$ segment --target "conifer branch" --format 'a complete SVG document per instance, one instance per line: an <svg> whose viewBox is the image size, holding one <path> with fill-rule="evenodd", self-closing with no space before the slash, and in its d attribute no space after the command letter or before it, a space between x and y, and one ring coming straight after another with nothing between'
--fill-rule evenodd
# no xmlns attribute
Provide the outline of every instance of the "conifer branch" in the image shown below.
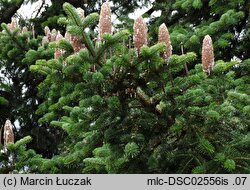
<svg viewBox="0 0 250 190"><path fill-rule="evenodd" d="M13 33L9 30L8 26L4 23L1 24L1 25L4 30L6 31L9 36L13 41L20 49L21 51L25 52L26 51L26 47L23 46L18 40L14 34L13 36Z"/></svg>
<svg viewBox="0 0 250 190"><path fill-rule="evenodd" d="M93 57L96 57L96 54L95 49L93 43L90 38L88 34L84 31L83 24L80 17L78 15L76 11L74 11L74 7L68 3L64 3L63 7L65 11L72 20L74 21L75 25L81 29L82 29L82 33L83 41L86 46L86 47L90 52ZM86 24L90 22L91 20L96 19L97 14L93 14L88 16L90 17L88 19L87 17L84 19L87 19Z"/></svg>
<svg viewBox="0 0 250 190"><path fill-rule="evenodd" d="M186 73L187 76L189 72L188 69L187 63L185 63L184 66ZM183 56L184 54L184 46L182 41L181 43L181 50Z"/></svg>
<svg viewBox="0 0 250 190"><path fill-rule="evenodd" d="M194 159L192 155L191 160L190 158L182 168L180 173L183 173L188 166L193 160Z"/></svg>
<svg viewBox="0 0 250 190"><path fill-rule="evenodd" d="M82 27L81 25L82 30L86 29L87 27L91 27L91 25L92 25L96 22L98 21L99 17L98 13L92 13L90 14L84 18L84 20L82 22Z"/></svg>
<svg viewBox="0 0 250 190"><path fill-rule="evenodd" d="M105 35L104 38L105 41L104 42L99 48L97 52L97 55L95 59L97 62L105 52L105 50L106 50L112 46L122 41L123 40L127 39L129 35L129 31L127 30L123 30L117 33L112 36L108 36L108 38L105 38Z"/></svg>

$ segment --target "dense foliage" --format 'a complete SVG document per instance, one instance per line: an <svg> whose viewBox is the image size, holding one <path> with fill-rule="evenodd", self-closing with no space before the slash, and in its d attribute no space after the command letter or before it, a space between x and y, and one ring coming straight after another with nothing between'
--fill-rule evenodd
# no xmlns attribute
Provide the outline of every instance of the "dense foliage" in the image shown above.
<svg viewBox="0 0 250 190"><path fill-rule="evenodd" d="M241 27L241 37L235 36L239 20L243 23L247 1L240 1L237 5L229 2L228 9L219 10L219 1L209 1L210 8L209 13L215 17L203 16L207 13L203 9L207 5L196 0L191 5L181 1L169 2L169 10L178 9L169 21L174 54L166 59L162 54L166 49L165 43L158 43L153 37L157 30L155 25L149 26L150 36L149 44L140 47L139 52L136 47L132 47L132 34L127 30L121 30L113 34L106 34L99 36L97 30L92 30L100 17L97 13L90 14L83 19L72 5L65 3L63 7L67 16L60 18L58 23L72 35L78 37L84 46L79 52L75 52L73 43L66 38L49 43L41 44L41 37L33 38L30 32L20 34L16 31L10 31L6 24L1 25L4 30L1 34L0 43L9 43L9 47L1 53L2 60L8 61L9 71L14 71L12 62L22 64L26 70L23 74L34 77L32 87L38 87L37 105L29 109L35 109L41 126L48 126L53 137L63 135L57 154L49 159L41 156L30 149L25 148L27 143L34 143L30 137L26 137L13 144L8 144L8 152L1 152L1 172L54 173L250 173L250 156L249 152L250 138L249 130L250 122L250 60L246 49L247 39L247 22ZM214 41L215 64L211 73L204 73L201 62L201 41L206 34L210 34ZM188 11L191 15L182 18L178 16L180 22L174 22L174 16L179 15L185 16ZM0 97L0 105L8 106L8 101ZM192 16L197 10L202 14L199 18ZM58 51L61 55L53 57L53 53ZM188 53L181 52L180 44ZM7 93L9 88L5 87L2 92ZM241 59L233 61L233 55ZM159 6L159 0L154 3ZM158 22L164 17L163 13ZM20 49L19 45L26 46ZM239 9L231 10L237 6ZM19 62L12 59L23 60ZM16 55L22 55L20 59Z"/></svg>
<svg viewBox="0 0 250 190"><path fill-rule="evenodd" d="M167 23L171 34L171 38L173 41L174 51L180 53L180 45L182 42L186 50L191 51L200 52L200 42L203 37L208 34L211 36L214 42L215 52L217 59L222 59L229 62L233 58L247 59L250 58L250 51L248 47L250 46L249 34L250 30L249 24L250 16L250 2L247 0L237 0L239 1L231 0L224 1L210 0L170 0L166 2L162 0L155 0L151 9L148 10L148 14L152 14L155 11L161 11L160 17L152 17L151 21L151 25L157 25L151 29L152 36L156 34L157 26L163 22Z"/></svg>
<svg viewBox="0 0 250 190"><path fill-rule="evenodd" d="M58 153L58 147L65 134L50 126L49 123L38 123L40 116L34 113L39 104L43 101L42 98L37 96L38 91L37 86L43 80L43 76L29 71L29 66L35 63L36 59L46 58L48 59L53 57L53 49L48 49L41 54L40 52L27 60L23 60L28 50L37 50L41 44L44 26L59 29L63 32L65 28L57 23L58 18L65 15L62 6L64 2L69 2L77 7L82 7L87 14L99 9L100 9L101 2L84 0L79 1L71 0L67 1L59 0L52 0L50 5L46 3L49 1L25 0L9 0L0 2L0 23L11 23L14 25L10 32L15 32L10 35L6 35L6 33L1 33L0 40L0 103L1 107L0 112L0 123L3 124L7 118L11 119L15 126L21 129L15 129L16 140L31 134L34 143L28 144L30 148L34 149L39 153L46 157L50 157ZM133 11L142 1L125 1L115 0L111 11L116 15L126 14ZM36 12L31 20L23 17L23 16L15 12L22 6L31 3L35 3L40 1L39 7L36 7ZM27 27L24 33L22 31L24 26ZM16 18L13 23L12 17ZM6 26L1 28L7 30ZM143 0L144 5L148 3L144 1ZM39 145L43 143L43 147ZM45 135L47 138L43 139ZM50 146L52 144L55 146Z"/></svg>

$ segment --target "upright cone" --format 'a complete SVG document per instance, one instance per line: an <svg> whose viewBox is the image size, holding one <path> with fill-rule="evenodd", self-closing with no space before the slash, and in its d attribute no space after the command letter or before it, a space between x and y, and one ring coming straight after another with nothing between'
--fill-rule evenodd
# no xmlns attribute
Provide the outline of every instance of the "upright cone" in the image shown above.
<svg viewBox="0 0 250 190"><path fill-rule="evenodd" d="M76 36L73 35L71 38L71 43L73 47L75 53L79 52L83 47L84 49L84 45L82 39L80 37Z"/></svg>
<svg viewBox="0 0 250 190"><path fill-rule="evenodd" d="M99 21L99 38L101 41L103 34L107 33L111 34L112 32L112 28L111 15L111 11L110 6L108 1L104 3L103 3L101 7L101 9Z"/></svg>
<svg viewBox="0 0 250 190"><path fill-rule="evenodd" d="M9 26L9 28L12 32L13 31L18 27L17 19L13 17L11 22Z"/></svg>
<svg viewBox="0 0 250 190"><path fill-rule="evenodd" d="M56 41L56 38L58 33L56 29L53 29L51 32L51 39L50 40L51 42Z"/></svg>
<svg viewBox="0 0 250 190"><path fill-rule="evenodd" d="M13 128L10 120L6 120L4 127L4 146L7 147L5 146L9 143L14 143L14 137Z"/></svg>
<svg viewBox="0 0 250 190"><path fill-rule="evenodd" d="M202 65L203 71L209 74L210 74L213 69L214 63L214 53L212 40L210 36L208 35L206 35L203 40L202 53Z"/></svg>
<svg viewBox="0 0 250 190"><path fill-rule="evenodd" d="M75 53L78 53L81 49L85 47L82 40L79 36L72 35L68 32L66 31L65 35L64 36L65 39L70 42L73 48Z"/></svg>
<svg viewBox="0 0 250 190"><path fill-rule="evenodd" d="M28 29L25 25L22 29L21 33L29 32L28 31Z"/></svg>
<svg viewBox="0 0 250 190"><path fill-rule="evenodd" d="M172 54L172 47L170 39L170 36L167 28L165 24L166 23L164 23L160 25L159 29L158 38L158 42L160 42L165 43L166 47L166 48L163 54L164 59L167 61Z"/></svg>
<svg viewBox="0 0 250 190"><path fill-rule="evenodd" d="M45 26L44 31L45 35L43 41L46 41L45 39L48 39L46 40L50 42L51 38L51 32L49 27L47 26ZM46 43L47 43L48 42L46 42Z"/></svg>
<svg viewBox="0 0 250 190"><path fill-rule="evenodd" d="M59 48L55 48L54 59L57 59L61 57L63 53L61 49ZM58 33L56 37L56 42L58 43L62 38L63 40L63 37L58 30Z"/></svg>
<svg viewBox="0 0 250 190"><path fill-rule="evenodd" d="M72 39L72 35L68 32L66 31L64 36L65 40L69 41L70 43Z"/></svg>
<svg viewBox="0 0 250 190"><path fill-rule="evenodd" d="M136 49L137 54L138 56L140 52L140 48L144 45L147 45L147 29L148 31L146 24L141 16L135 20L133 28L134 30L133 38L134 44L135 49Z"/></svg>
<svg viewBox="0 0 250 190"><path fill-rule="evenodd" d="M83 9L79 7L75 10L77 10L77 12L82 20L85 18L85 13Z"/></svg>
<svg viewBox="0 0 250 190"><path fill-rule="evenodd" d="M61 41L59 40L63 39L63 37L60 32L59 30L56 36L56 41Z"/></svg>
<svg viewBox="0 0 250 190"><path fill-rule="evenodd" d="M47 37L50 33L50 28L47 26L44 27L44 32Z"/></svg>
<svg viewBox="0 0 250 190"><path fill-rule="evenodd" d="M43 46L48 43L49 43L49 40L47 36L44 36L42 40L42 46Z"/></svg>

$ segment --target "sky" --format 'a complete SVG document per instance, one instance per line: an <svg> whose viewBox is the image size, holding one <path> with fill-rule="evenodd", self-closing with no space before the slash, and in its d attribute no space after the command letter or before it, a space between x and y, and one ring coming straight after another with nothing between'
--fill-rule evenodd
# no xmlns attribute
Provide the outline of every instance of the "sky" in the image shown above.
<svg viewBox="0 0 250 190"><path fill-rule="evenodd" d="M34 3L33 4L29 3L25 5L22 5L20 9L16 12L21 15L25 18L32 18L36 16L37 12L41 6L42 5L42 1L38 1ZM51 1L49 0L45 0L45 5L50 5L51 3ZM43 9L44 11L44 8Z"/></svg>
<svg viewBox="0 0 250 190"><path fill-rule="evenodd" d="M18 14L22 15L25 18L32 18L36 16L37 12L40 7L42 3L42 1L40 1L33 3L34 4L29 3L25 5L22 5L20 9L18 10ZM129 16L131 19L135 19L144 13L153 6L151 5L148 7L146 7L138 9L133 13L130 13ZM156 17L160 16L161 12L162 11L155 11L152 16ZM45 0L45 5L50 5L51 3L51 1L49 0ZM116 19L114 15L112 18L114 20ZM112 1L110 1L110 5L112 6ZM151 1L154 2L154 0Z"/></svg>

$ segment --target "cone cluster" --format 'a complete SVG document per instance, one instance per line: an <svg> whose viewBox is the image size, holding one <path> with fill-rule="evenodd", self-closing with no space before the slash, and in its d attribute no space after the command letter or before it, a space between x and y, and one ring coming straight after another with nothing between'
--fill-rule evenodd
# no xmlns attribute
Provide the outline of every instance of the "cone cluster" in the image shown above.
<svg viewBox="0 0 250 190"><path fill-rule="evenodd" d="M54 29L51 31L49 27L47 25L44 29L45 36L44 36L42 40L42 44L43 46L47 43L54 41L55 41L57 33L58 32Z"/></svg>
<svg viewBox="0 0 250 190"><path fill-rule="evenodd" d="M54 29L52 29L52 32L48 26L47 25L44 29L45 36L44 36L42 40L42 44L43 46L48 43L51 42L55 41L59 41L59 40L63 39L63 37L60 32L61 31L58 31ZM61 49L57 48L55 48L54 58L57 59L62 55L63 51Z"/></svg>
<svg viewBox="0 0 250 190"><path fill-rule="evenodd" d="M142 16L141 16L134 21L133 31L134 29L133 36L133 40L134 46L137 56L141 55L140 54L141 47L148 44L148 33L147 35L148 30L147 26ZM75 53L79 52L83 48L85 47L81 38L73 35L67 32L65 33L64 38L59 32L54 29L52 31L46 26L44 30L45 34L43 41L43 44L53 41L58 41L63 38L68 40L72 45ZM206 35L203 41L202 52L202 67L204 72L210 74L213 69L214 63L214 56L212 40L210 36ZM101 7L99 22L99 40L103 40L103 34L107 33L111 34L112 32L111 11L110 6L108 1L103 3ZM164 23L159 26L158 41L160 43L164 43L166 46L165 50L162 56L167 63L172 53L172 48L170 36L167 26ZM82 20L85 18L84 14L84 10L80 8L76 8L77 12ZM63 51L57 48L55 50L55 59L57 59L62 55ZM15 19L10 25L11 29L16 26Z"/></svg>
<svg viewBox="0 0 250 190"><path fill-rule="evenodd" d="M67 31L63 37L59 30L58 31L54 29L51 32L48 26L47 25L44 29L45 36L43 37L42 44L43 46L48 43L51 42L58 42L62 39L64 39L70 42L73 48L75 53L79 52L80 50L80 49L84 48L83 42L82 41L80 37L72 35L69 33ZM54 58L57 59L62 56L63 52L64 51L59 48L55 48Z"/></svg>
<svg viewBox="0 0 250 190"><path fill-rule="evenodd" d="M28 32L28 28L25 26L21 28L18 24L17 19L13 17L11 20L11 21L12 22L7 24L9 30L12 32L17 29L19 29L22 31L17 33L19 34L22 34L26 32Z"/></svg>
<svg viewBox="0 0 250 190"><path fill-rule="evenodd" d="M78 53L80 50L81 49L85 47L81 38L77 36L73 35L68 32L65 33L63 37L60 32L54 29L51 31L49 27L47 25L44 29L44 32L45 36L43 37L42 44L43 46L48 43L50 42L54 42L54 41L58 42L62 39L64 39L70 42L74 50L74 53ZM60 57L61 57L64 52L59 48L55 48L54 58L57 59ZM84 11L83 9L79 7L76 10L82 20L85 18Z"/></svg>

